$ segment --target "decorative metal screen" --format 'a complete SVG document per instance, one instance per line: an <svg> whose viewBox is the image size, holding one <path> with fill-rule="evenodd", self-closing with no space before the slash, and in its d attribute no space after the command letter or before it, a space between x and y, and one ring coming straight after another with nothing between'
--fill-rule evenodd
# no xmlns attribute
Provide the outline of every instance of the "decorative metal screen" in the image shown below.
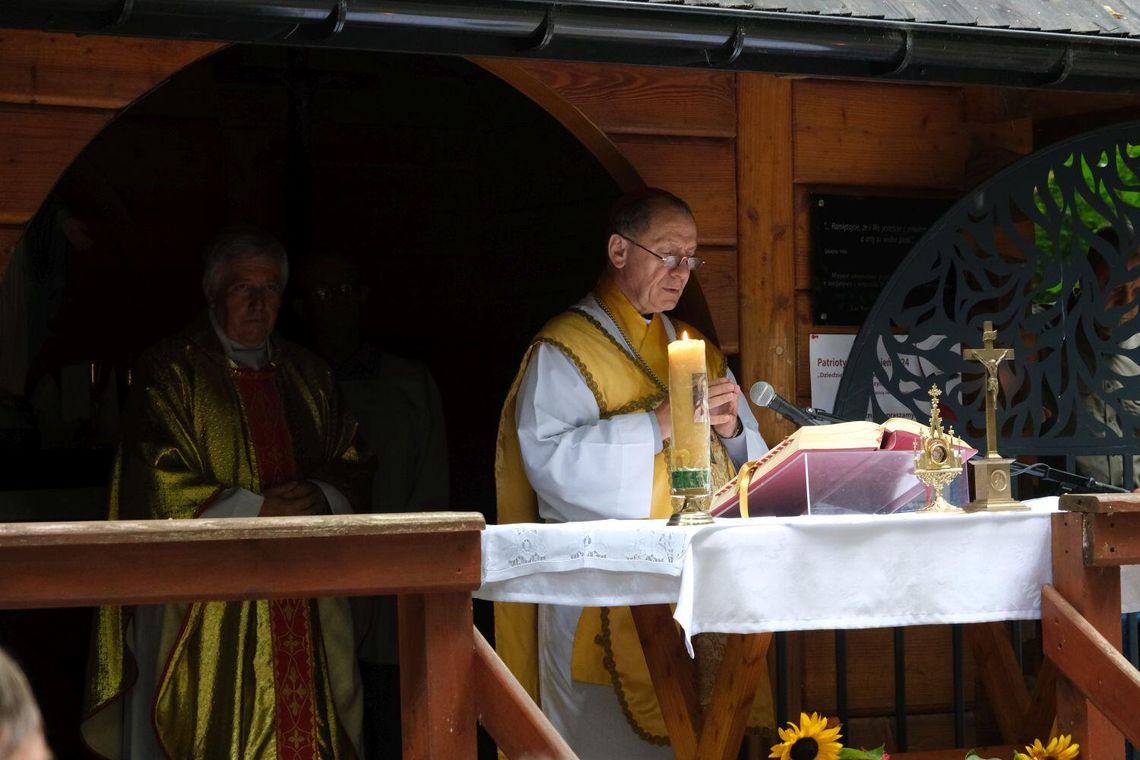
<svg viewBox="0 0 1140 760"><path fill-rule="evenodd" d="M886 417L876 398L875 380L924 421L928 415L927 392L932 382L947 387L944 413L959 434L984 451L984 372L978 363L962 360L962 348L981 346L983 321L992 320L998 335L995 345L1015 348L1016 359L1002 365L998 414L1000 451L1004 455L1065 455L1068 468L1131 485L1140 428L1140 322L1134 293L1140 293L1140 256L1137 252L1140 213L1140 121L1095 131L1050 147L1018 162L963 198L927 231L896 270L857 336L839 388L835 413L851 419Z"/></svg>

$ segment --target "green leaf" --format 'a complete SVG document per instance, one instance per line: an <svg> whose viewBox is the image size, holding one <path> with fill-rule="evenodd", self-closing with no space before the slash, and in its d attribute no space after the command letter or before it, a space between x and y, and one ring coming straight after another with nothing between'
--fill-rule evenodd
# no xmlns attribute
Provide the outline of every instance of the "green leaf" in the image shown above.
<svg viewBox="0 0 1140 760"><path fill-rule="evenodd" d="M965 756L964 760L1001 760L1001 758L982 758L977 754L975 750L970 750Z"/></svg>
<svg viewBox="0 0 1140 760"><path fill-rule="evenodd" d="M881 760L885 752L885 745L881 745L871 750L857 749L850 747L843 747L840 751L838 756L840 760Z"/></svg>

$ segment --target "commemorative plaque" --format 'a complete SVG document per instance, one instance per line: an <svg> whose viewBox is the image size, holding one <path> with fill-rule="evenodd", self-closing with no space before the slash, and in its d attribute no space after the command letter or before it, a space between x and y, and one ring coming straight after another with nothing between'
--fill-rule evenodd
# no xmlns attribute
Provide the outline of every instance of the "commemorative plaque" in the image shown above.
<svg viewBox="0 0 1140 760"><path fill-rule="evenodd" d="M949 199L933 199L812 194L810 198L810 217L813 317L816 325L861 325L878 295L903 258L928 229L952 205Z"/></svg>

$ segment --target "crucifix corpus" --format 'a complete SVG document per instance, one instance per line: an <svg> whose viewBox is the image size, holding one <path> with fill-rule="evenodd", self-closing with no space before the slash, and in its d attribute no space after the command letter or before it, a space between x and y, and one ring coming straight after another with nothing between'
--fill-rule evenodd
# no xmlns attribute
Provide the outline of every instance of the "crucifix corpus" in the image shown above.
<svg viewBox="0 0 1140 760"><path fill-rule="evenodd" d="M1010 463L1014 460L1001 457L997 445L998 424L996 418L997 395L1000 389L998 367L1001 362L1016 357L1012 348L998 348L993 345L997 335L990 320L983 323L983 348L966 348L962 354L965 359L981 362L986 371L985 390L987 451L984 459L971 461L975 497L964 509L969 512L1025 510L1029 508L1011 497Z"/></svg>

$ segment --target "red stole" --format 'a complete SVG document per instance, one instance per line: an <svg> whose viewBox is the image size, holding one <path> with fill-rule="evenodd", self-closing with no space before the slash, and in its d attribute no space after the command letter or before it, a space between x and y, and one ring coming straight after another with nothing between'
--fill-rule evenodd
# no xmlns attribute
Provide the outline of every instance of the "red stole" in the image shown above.
<svg viewBox="0 0 1140 760"><path fill-rule="evenodd" d="M312 608L308 599L284 599L269 601L273 647L273 669L276 703L276 739L278 760L310 760L318 756L318 730L316 718L315 651L313 639ZM276 381L274 369L256 370L236 369L236 384L249 428L254 459L258 467L261 490L296 479L292 438L286 422L285 408Z"/></svg>

